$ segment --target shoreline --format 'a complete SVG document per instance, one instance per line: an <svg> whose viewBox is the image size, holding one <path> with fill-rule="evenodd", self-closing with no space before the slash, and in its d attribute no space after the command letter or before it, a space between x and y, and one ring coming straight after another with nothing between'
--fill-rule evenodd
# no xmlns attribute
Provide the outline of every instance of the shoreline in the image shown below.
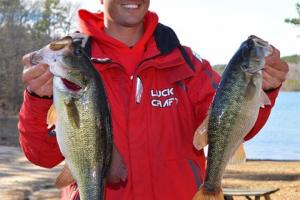
<svg viewBox="0 0 300 200"><path fill-rule="evenodd" d="M279 160L248 160L242 164L232 165L228 165L226 169L223 181L223 187L232 188L239 188L252 189L254 190L279 188L281 190L270 195L272 200L300 200L300 161L295 161L287 160L289 161ZM234 200L244 200L246 197L235 197Z"/></svg>
<svg viewBox="0 0 300 200"><path fill-rule="evenodd" d="M246 162L260 162L258 161L265 162L270 162L268 161L273 162L300 162L300 160L294 159L246 159Z"/></svg>

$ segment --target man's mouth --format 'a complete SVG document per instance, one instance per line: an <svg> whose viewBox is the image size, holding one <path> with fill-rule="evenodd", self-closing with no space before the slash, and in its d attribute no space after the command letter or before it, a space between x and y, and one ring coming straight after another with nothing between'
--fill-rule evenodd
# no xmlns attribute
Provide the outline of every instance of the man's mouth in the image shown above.
<svg viewBox="0 0 300 200"><path fill-rule="evenodd" d="M123 8L130 9L135 9L139 8L140 5L138 4L123 4L121 5Z"/></svg>

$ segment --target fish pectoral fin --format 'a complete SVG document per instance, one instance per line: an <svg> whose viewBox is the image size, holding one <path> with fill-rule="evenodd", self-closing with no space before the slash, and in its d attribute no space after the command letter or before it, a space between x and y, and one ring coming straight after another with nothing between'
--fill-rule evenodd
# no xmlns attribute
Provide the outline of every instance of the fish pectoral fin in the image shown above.
<svg viewBox="0 0 300 200"><path fill-rule="evenodd" d="M231 158L229 162L229 164L241 164L246 162L246 155L243 143L242 143L235 152Z"/></svg>
<svg viewBox="0 0 300 200"><path fill-rule="evenodd" d="M245 94L244 95L246 99L250 100L254 98L255 98L256 95L259 90L258 89L254 81L254 79L251 75L249 78L250 80L245 91ZM246 76L248 75L247 73Z"/></svg>
<svg viewBox="0 0 300 200"><path fill-rule="evenodd" d="M55 104L52 104L47 113L47 118L46 122L47 124L47 128L50 129L54 126L55 126L57 118L56 111L54 105Z"/></svg>
<svg viewBox="0 0 300 200"><path fill-rule="evenodd" d="M214 192L207 192L203 186L203 184L194 196L192 200L224 200L224 195L222 189L218 190L220 191Z"/></svg>
<svg viewBox="0 0 300 200"><path fill-rule="evenodd" d="M64 104L65 102L68 118L70 121L70 122L74 128L80 128L80 118L78 110L73 98L66 98Z"/></svg>
<svg viewBox="0 0 300 200"><path fill-rule="evenodd" d="M120 182L121 181L126 181L128 175L127 168L125 164L124 160L122 156L115 145L113 147L112 155L112 159L110 168L108 172L107 179L107 180L109 183L113 183L115 184Z"/></svg>
<svg viewBox="0 0 300 200"><path fill-rule="evenodd" d="M55 181L55 186L59 189L60 189L67 186L71 184L75 181L67 164L66 163L62 171L57 177Z"/></svg>
<svg viewBox="0 0 300 200"><path fill-rule="evenodd" d="M198 127L194 134L193 140L193 144L196 149L199 150L203 149L208 143L208 136L207 132L208 128L209 115L207 115L207 117L203 120L202 124Z"/></svg>
<svg viewBox="0 0 300 200"><path fill-rule="evenodd" d="M261 92L260 99L261 97L261 102L260 100L261 104L260 107L264 108L266 104L267 105L271 105L271 101L266 93L262 90Z"/></svg>

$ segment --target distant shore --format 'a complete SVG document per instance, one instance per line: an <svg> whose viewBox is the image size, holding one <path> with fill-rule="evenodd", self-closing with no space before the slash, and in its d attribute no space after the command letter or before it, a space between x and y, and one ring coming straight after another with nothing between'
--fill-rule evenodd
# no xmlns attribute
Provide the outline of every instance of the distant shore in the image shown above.
<svg viewBox="0 0 300 200"><path fill-rule="evenodd" d="M300 92L300 55L292 55L290 56L286 56L281 58L288 63L289 67L289 72L285 82L282 84L281 91L283 91L290 92L288 91L295 92ZM220 74L222 74L226 66L226 64L217 64L212 67Z"/></svg>
<svg viewBox="0 0 300 200"><path fill-rule="evenodd" d="M288 160L282 159L281 160L275 159L247 159L247 162L263 162L261 161L268 162L300 162L300 160L286 159Z"/></svg>

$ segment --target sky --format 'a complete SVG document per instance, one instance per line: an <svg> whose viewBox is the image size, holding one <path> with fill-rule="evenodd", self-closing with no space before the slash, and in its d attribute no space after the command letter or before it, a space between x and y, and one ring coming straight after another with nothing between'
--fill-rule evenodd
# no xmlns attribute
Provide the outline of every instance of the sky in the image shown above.
<svg viewBox="0 0 300 200"><path fill-rule="evenodd" d="M207 59L212 65L219 64L226 64L238 48L241 43L250 35L255 35L267 41L281 51L281 55L284 56L296 54L300 54L300 28L284 22L284 18L289 18L298 17L295 4L300 0L222 0L152 0L150 4L150 10L158 14L160 22L173 28L178 36L181 44L189 46L203 58ZM78 0L81 4L81 8L93 11L97 11L103 9L99 0L89 0L83 1Z"/></svg>

